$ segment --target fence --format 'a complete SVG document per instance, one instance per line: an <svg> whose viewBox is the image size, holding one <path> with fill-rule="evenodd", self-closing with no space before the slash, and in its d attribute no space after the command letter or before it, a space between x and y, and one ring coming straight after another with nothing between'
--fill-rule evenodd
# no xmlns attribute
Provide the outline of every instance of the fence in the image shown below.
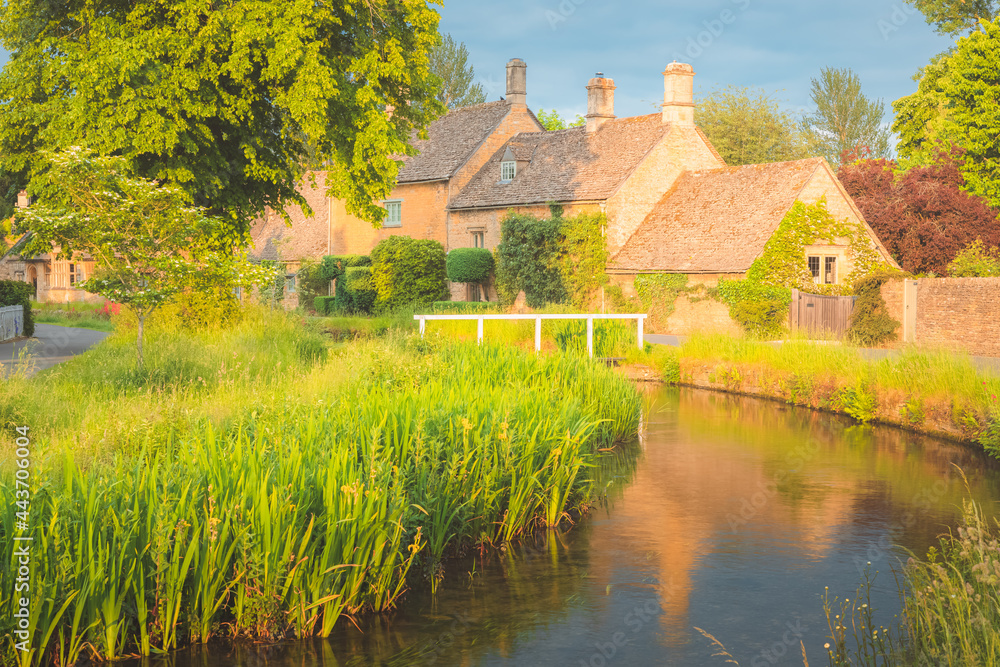
<svg viewBox="0 0 1000 667"><path fill-rule="evenodd" d="M24 315L24 307L20 305L8 306L0 308L0 341L6 341L23 335Z"/></svg>
<svg viewBox="0 0 1000 667"><path fill-rule="evenodd" d="M420 314L414 315L414 319L419 321L419 329L422 338L425 331L425 323L429 320L477 320L477 343L481 344L483 338L484 320L535 320L535 349L537 353L541 348L541 320L587 320L587 348L589 357L593 358L593 320L598 319L619 319L626 320L635 319L637 323L637 343L639 350L643 349L643 334L645 314L527 314L467 315L428 315Z"/></svg>
<svg viewBox="0 0 1000 667"><path fill-rule="evenodd" d="M840 337L844 335L849 327L856 297L852 296L830 296L805 293L793 288L790 309L790 325L792 330L804 330L812 333L830 335Z"/></svg>

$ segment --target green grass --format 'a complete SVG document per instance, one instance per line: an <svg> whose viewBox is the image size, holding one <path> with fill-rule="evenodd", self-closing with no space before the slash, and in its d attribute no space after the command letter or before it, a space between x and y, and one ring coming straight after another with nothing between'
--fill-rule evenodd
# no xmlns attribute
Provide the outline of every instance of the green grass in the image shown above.
<svg viewBox="0 0 1000 667"><path fill-rule="evenodd" d="M78 302L60 304L32 302L31 305L35 322L67 327L74 327L109 332L114 330L114 324L110 318L97 312L103 308L103 304L93 304Z"/></svg>
<svg viewBox="0 0 1000 667"><path fill-rule="evenodd" d="M31 654L12 653L10 615L0 618L4 663L36 664L114 658L133 652L145 655L222 635L263 640L327 634L346 617L391 609L409 585L426 577L434 587L447 572L448 557L470 547L504 544L539 528L555 527L606 491L600 472L606 449L633 436L638 427L640 399L633 387L605 368L574 356L529 354L504 346L477 346L392 330L381 337L328 345L313 324L303 329L302 318L251 310L238 326L203 333L153 326L146 344L149 371L135 371L132 334L126 324L94 350L30 379L18 374L0 385L0 411L5 427L0 446L12 447L15 426L30 426L35 617ZM14 464L7 463L0 475L0 608L11 605L14 520Z"/></svg>

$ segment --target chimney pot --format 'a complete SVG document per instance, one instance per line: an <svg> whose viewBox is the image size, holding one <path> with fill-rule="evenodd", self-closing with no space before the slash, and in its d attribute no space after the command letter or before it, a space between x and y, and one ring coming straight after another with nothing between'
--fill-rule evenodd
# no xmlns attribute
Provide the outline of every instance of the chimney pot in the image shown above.
<svg viewBox="0 0 1000 667"><path fill-rule="evenodd" d="M666 67L663 73L664 77L664 99L662 113L662 122L690 125L694 124L693 79L695 73L691 65L674 61Z"/></svg>
<svg viewBox="0 0 1000 667"><path fill-rule="evenodd" d="M526 106L526 63L522 60L518 58L514 58L507 63L506 78L507 89L506 98L507 103L511 105Z"/></svg>
<svg viewBox="0 0 1000 667"><path fill-rule="evenodd" d="M588 112L586 116L586 131L591 134L607 121L615 118L614 109L614 91L616 87L612 78L604 78L603 73L598 72L596 76L589 81L587 86L588 96Z"/></svg>

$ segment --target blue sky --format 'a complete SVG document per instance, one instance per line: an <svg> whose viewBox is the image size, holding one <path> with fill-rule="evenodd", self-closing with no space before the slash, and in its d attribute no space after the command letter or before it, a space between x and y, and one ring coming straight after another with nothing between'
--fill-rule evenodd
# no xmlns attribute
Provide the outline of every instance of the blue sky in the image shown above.
<svg viewBox="0 0 1000 667"><path fill-rule="evenodd" d="M913 8L900 0L843 0L836 2L777 0L710 0L706 2L676 2L592 0L510 0L485 3L455 0L440 7L440 30L467 44L477 77L487 90L488 100L505 94L504 65L512 56L526 60L528 104L533 109L557 109L565 118L586 113L586 82L597 70L614 79L616 112L620 117L650 113L662 98L662 70L673 59L694 65L696 94L731 84L760 87L777 95L787 109L798 111L811 109L810 81L824 67L850 67L860 76L865 95L886 100L886 122L891 122L891 101L915 91L914 72L954 42L937 34Z"/></svg>

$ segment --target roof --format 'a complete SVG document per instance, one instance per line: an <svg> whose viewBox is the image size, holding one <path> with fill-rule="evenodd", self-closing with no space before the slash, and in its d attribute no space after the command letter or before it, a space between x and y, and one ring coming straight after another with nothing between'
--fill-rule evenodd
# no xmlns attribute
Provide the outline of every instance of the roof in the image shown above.
<svg viewBox="0 0 1000 667"><path fill-rule="evenodd" d="M605 200L610 197L670 128L662 122L661 113L609 120L594 132L587 133L584 126L549 132L519 133L507 141L477 173L451 203L450 209L483 208L544 203L550 201L564 202ZM499 163L508 149L519 158L530 155L530 163L518 172L510 183L501 184Z"/></svg>
<svg viewBox="0 0 1000 667"><path fill-rule="evenodd" d="M630 272L655 271L738 273L746 271L760 254L803 188L824 162L821 157L804 160L684 172L649 214L613 259L611 268Z"/></svg>
<svg viewBox="0 0 1000 667"><path fill-rule="evenodd" d="M430 124L427 129L427 139L414 138L411 143L420 152L416 155L400 157L404 164L397 178L398 183L449 179L497 127L510 110L510 105L503 100L453 110Z"/></svg>

